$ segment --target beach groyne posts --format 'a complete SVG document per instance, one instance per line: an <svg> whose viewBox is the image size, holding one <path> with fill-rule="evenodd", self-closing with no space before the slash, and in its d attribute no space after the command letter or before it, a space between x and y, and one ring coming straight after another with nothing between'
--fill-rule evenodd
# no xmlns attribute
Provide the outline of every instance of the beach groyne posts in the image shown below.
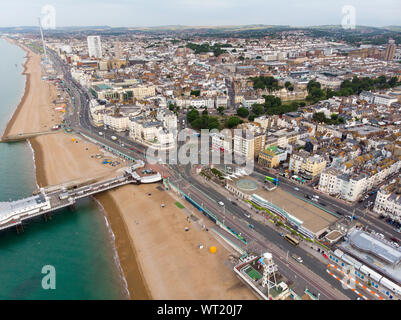
<svg viewBox="0 0 401 320"><path fill-rule="evenodd" d="M25 141L25 140L36 137L37 136L43 135L54 134L59 132L59 130L53 130L49 131L37 132L29 133L25 133L9 135L6 136L1 139L0 142L6 143L11 142Z"/></svg>

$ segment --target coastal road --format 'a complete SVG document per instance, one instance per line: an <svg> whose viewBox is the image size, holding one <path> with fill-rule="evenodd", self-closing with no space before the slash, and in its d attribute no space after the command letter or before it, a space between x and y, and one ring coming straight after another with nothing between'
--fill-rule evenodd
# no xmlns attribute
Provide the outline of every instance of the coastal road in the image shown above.
<svg viewBox="0 0 401 320"><path fill-rule="evenodd" d="M335 295L331 292L332 288L325 288L319 285L320 277L324 279L328 282L335 281L333 278L328 278L323 264L316 259L308 257L302 249L293 247L286 241L274 230L256 221L250 220L255 227L255 230L250 229L244 221L244 214L241 208L226 202L226 213L217 211L220 216L227 214L228 220L236 228L250 239L262 250L268 250L273 252L282 272L296 283L306 286L314 291L322 294L322 298L332 299ZM90 118L88 110L89 106L89 97L85 90L72 79L67 68L62 66L65 82L73 99L74 109L72 113L67 119L70 123L77 131L81 131L97 140L118 150L124 153L143 160L146 147L129 139L126 135L117 134L111 131L102 129L104 136L99 136L99 128L95 127L91 124ZM217 210L216 206L216 202L226 198L216 192L205 187L193 178L188 169L188 165L184 171L178 166L171 166L174 172L182 172L184 176L184 180L190 184L195 196L200 201L204 201L205 205L211 206L212 210ZM287 252L295 253L303 257L305 266L299 265L295 262L290 262L286 261ZM110 138L111 134L119 137L119 143L114 142ZM206 196L199 196L198 190L201 190ZM309 270L304 267L306 266L314 272L306 275ZM356 298L350 294L346 294L350 298ZM231 213L238 218L233 220ZM316 283L311 289L311 283ZM339 284L334 282L334 287ZM129 150L134 147L135 151Z"/></svg>
<svg viewBox="0 0 401 320"><path fill-rule="evenodd" d="M303 249L293 246L282 237L281 237L277 231L253 219L249 219L245 217L243 209L238 206L232 204L225 196L201 183L190 175L190 165L178 168L182 178L177 180L178 186L181 190L185 191L201 205L208 209L228 225L238 232L248 240L250 246L254 247L260 251L269 251L275 254L275 258L283 273L290 279L300 285L306 286L313 291L321 293L322 298L332 299L335 295L331 292L335 287L339 290L343 290L340 284L326 272L326 265L306 253ZM304 266L300 265L294 261L286 261L287 252L296 254L302 257L304 261ZM352 291L345 291L343 296L352 299L358 298ZM328 289L319 285L320 277L328 283L330 288ZM222 200L225 204L224 209L216 203ZM254 230L248 227L249 223L253 224L255 228ZM316 282L314 286L310 285L314 282ZM305 270L300 270L300 268L305 268Z"/></svg>

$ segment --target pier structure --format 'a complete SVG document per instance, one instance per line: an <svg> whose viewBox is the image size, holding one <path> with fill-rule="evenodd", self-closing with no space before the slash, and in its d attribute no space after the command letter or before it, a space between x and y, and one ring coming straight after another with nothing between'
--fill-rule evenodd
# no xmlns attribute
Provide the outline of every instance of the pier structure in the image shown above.
<svg viewBox="0 0 401 320"><path fill-rule="evenodd" d="M24 221L37 216L45 216L53 211L68 207L74 206L77 200L125 185L130 184L155 183L163 180L161 174L157 172L150 175L139 175L136 171L145 165L143 161L139 160L133 165L124 169L123 174L112 178L106 179L92 183L88 183L78 186L51 186L46 188L41 188L37 194L23 199L7 202L0 202L0 231L12 227L17 227L17 231Z"/></svg>

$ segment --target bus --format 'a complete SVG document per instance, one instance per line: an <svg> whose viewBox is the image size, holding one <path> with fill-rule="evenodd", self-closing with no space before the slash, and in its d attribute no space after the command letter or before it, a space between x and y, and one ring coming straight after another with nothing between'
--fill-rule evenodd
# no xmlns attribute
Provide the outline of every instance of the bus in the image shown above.
<svg viewBox="0 0 401 320"><path fill-rule="evenodd" d="M285 239L293 245L296 246L299 244L299 241L294 238L293 237L289 235L285 235Z"/></svg>
<svg viewBox="0 0 401 320"><path fill-rule="evenodd" d="M269 176L265 176L265 181L269 181L273 183L277 186L278 186L279 182L277 178L274 178Z"/></svg>

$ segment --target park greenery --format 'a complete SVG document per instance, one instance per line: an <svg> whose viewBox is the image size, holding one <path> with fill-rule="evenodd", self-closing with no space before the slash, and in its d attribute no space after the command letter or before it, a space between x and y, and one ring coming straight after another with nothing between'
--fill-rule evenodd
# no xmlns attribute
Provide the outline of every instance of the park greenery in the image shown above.
<svg viewBox="0 0 401 320"><path fill-rule="evenodd" d="M383 75L374 79L367 77L361 78L354 76L352 80L347 79L343 81L341 85L339 90L333 90L329 88L323 90L320 83L311 79L307 84L308 95L305 99L312 104L314 104L322 100L326 100L335 96L341 96L359 95L362 91L366 91L386 89L392 88L397 86L401 84L396 77L389 78L389 80Z"/></svg>
<svg viewBox="0 0 401 320"><path fill-rule="evenodd" d="M191 109L187 114L187 120L191 125L191 127L197 130L204 129L220 129L220 124L218 118L213 116L209 116L207 110L205 109L200 116L198 109Z"/></svg>
<svg viewBox="0 0 401 320"><path fill-rule="evenodd" d="M200 95L200 90L191 90L190 94L194 96L199 97Z"/></svg>
<svg viewBox="0 0 401 320"><path fill-rule="evenodd" d="M249 110L245 107L241 107L237 109L237 115L243 118L244 118L248 117L249 113Z"/></svg>
<svg viewBox="0 0 401 320"><path fill-rule="evenodd" d="M269 76L267 77L261 76L259 77L251 77L250 79L253 83L253 88L256 89L268 90L270 92L278 91L279 90L283 88L283 87L279 85L279 81L273 77Z"/></svg>
<svg viewBox="0 0 401 320"><path fill-rule="evenodd" d="M281 115L286 113L291 112L297 111L299 107L302 107L306 105L304 101L294 101L283 104L280 98L270 95L264 95L265 102L262 104L255 104L251 107L251 111L248 117L248 120L253 121L257 117L264 115Z"/></svg>
<svg viewBox="0 0 401 320"><path fill-rule="evenodd" d="M232 45L230 44L221 44L217 43L212 46L211 46L207 43L203 43L199 45L194 43L188 43L186 47L191 49L195 51L193 52L196 54L209 52L213 52L215 57L217 57L222 54L228 52L225 50L221 48L228 47L232 47Z"/></svg>
<svg viewBox="0 0 401 320"><path fill-rule="evenodd" d="M229 128L230 129L234 128L235 127L244 121L235 116L232 117L228 118L225 122L225 127Z"/></svg>
<svg viewBox="0 0 401 320"><path fill-rule="evenodd" d="M316 114L315 112L312 119L317 122L321 123L325 123L329 125L334 125L343 124L344 122L344 118L338 116L338 114L333 114L332 113L330 118L326 118L325 114L322 112L317 112Z"/></svg>

